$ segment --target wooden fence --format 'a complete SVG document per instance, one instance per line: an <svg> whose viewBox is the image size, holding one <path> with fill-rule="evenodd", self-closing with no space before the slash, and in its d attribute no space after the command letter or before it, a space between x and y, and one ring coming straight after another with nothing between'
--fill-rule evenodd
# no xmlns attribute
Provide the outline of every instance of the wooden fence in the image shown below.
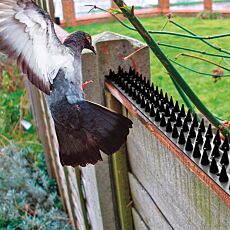
<svg viewBox="0 0 230 230"><path fill-rule="evenodd" d="M147 47L140 49L143 45L138 41L112 33L102 33L93 38L97 52L96 56L89 52L83 52L83 72L84 80L94 80L94 84L87 87L86 92L87 99L103 104L127 116L133 121L134 125L127 142L118 152L110 158L103 154L103 161L94 166L89 166L82 168L61 167L59 160L58 146L52 121L43 96L30 84L29 89L38 131L45 150L47 163L50 173L56 178L64 206L69 214L73 229L152 229L229 229L230 205L230 199L229 195L221 191L219 187L202 173L172 142L168 141L157 127L146 122L146 118L137 114L137 108L127 103L126 98L107 82L104 89L104 76L108 74L110 69L117 71L119 65L128 71L130 65L149 79L149 52Z"/></svg>
<svg viewBox="0 0 230 230"><path fill-rule="evenodd" d="M216 1L211 0L207 0L201 1L202 6L203 4L203 9L196 9L192 6L189 8L181 8L175 9L170 7L170 0L158 0L158 4L156 7L144 9L136 9L134 13L140 17L149 17L163 15L169 13L174 13L178 15L189 16L193 16L198 14L202 12L202 11L209 12L215 12L224 16L229 16L230 14L230 9L228 9L224 8L220 10L214 9L214 2ZM88 24L108 22L109 21L114 20L109 13L105 13L96 14L92 15L90 14L82 16L76 16L75 12L76 12L74 0L62 0L63 15L63 19L60 23L64 26L74 26L82 24ZM112 7L116 8L116 6L113 2L111 3Z"/></svg>
<svg viewBox="0 0 230 230"><path fill-rule="evenodd" d="M58 145L53 123L43 94L28 82L28 89L36 125L44 150L49 174L57 180L60 195L64 206L69 215L73 229L80 229L110 230L121 229L125 230L160 229L229 229L230 219L230 196L224 192L189 160L184 155L173 143L167 140L157 126L148 122L145 117L140 115L135 107L126 101L126 97L116 90L114 86L108 83L104 84L105 80L104 76L109 74L110 69L117 71L119 65L127 71L132 67L148 79L150 78L149 49L143 44L133 39L113 33L106 32L93 37L93 42L96 48L97 55L87 51L83 53L82 71L84 80L94 80L93 85L87 86L85 93L88 100L105 105L127 116L133 121L134 125L126 143L117 153L110 157L103 154L103 161L94 166L90 165L83 168L62 167L59 160ZM63 40L67 34L60 28L56 27L57 34Z"/></svg>

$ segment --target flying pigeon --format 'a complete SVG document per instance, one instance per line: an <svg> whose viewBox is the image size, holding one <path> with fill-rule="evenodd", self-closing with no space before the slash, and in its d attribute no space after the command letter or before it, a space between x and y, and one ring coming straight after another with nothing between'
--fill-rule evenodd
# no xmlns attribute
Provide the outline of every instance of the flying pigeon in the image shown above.
<svg viewBox="0 0 230 230"><path fill-rule="evenodd" d="M62 165L79 166L85 166L88 164L94 164L100 160L102 160L100 150L109 155L117 151L126 140L129 130L132 126L132 122L127 118L99 105L84 99L84 93L82 88L81 53L84 48L89 49L95 53L94 47L92 45L92 40L90 35L84 32L75 32L69 35L62 44L55 34L54 25L49 15L45 12L31 0L1 0L0 5L0 51L16 61L21 70L33 84L47 95L47 101L55 124L55 128L59 144L59 154Z"/></svg>

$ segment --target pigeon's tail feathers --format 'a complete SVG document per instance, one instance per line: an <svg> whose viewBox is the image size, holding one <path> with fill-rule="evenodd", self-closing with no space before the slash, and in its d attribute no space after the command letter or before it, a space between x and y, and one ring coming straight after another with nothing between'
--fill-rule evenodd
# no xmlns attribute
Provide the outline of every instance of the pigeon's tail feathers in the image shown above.
<svg viewBox="0 0 230 230"><path fill-rule="evenodd" d="M109 155L117 151L126 140L129 133L129 130L132 126L132 122L127 118L106 108L88 101L81 101L79 104L71 105L69 116L65 116L66 120L64 123L66 123L65 127L61 124L57 122L55 123L57 135L59 141L60 155L61 161L63 165L79 166L85 166L88 164L95 164L97 161L102 160L100 150Z"/></svg>

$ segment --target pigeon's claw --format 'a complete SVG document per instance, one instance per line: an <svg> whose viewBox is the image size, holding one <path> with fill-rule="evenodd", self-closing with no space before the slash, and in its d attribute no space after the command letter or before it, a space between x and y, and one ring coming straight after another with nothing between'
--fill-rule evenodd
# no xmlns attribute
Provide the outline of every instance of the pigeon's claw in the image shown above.
<svg viewBox="0 0 230 230"><path fill-rule="evenodd" d="M82 89L83 91L86 86L87 85L90 83L93 83L93 80L88 80L90 81L85 81L82 85Z"/></svg>

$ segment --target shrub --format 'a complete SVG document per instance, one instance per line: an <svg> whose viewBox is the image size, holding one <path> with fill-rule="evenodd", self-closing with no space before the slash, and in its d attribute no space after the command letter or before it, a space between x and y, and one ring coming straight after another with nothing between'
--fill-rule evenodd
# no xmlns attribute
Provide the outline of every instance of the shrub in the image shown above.
<svg viewBox="0 0 230 230"><path fill-rule="evenodd" d="M61 208L61 203L56 193L57 187L54 181L49 178L47 174L43 169L45 163L41 154L36 163L39 167L35 166L35 162L31 160L31 151L24 149L20 149L14 145L11 145L0 150L0 202L0 228L3 229L65 229L71 229L67 216Z"/></svg>

